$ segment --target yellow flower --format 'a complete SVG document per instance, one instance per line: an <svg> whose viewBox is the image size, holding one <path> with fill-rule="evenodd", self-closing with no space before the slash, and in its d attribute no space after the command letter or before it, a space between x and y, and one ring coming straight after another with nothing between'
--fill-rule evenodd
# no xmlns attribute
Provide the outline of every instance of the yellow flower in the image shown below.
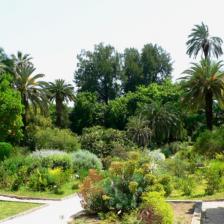
<svg viewBox="0 0 224 224"><path fill-rule="evenodd" d="M104 194L103 196L102 194L102 199L105 200L103 201L110 200L110 197L109 196Z"/></svg>

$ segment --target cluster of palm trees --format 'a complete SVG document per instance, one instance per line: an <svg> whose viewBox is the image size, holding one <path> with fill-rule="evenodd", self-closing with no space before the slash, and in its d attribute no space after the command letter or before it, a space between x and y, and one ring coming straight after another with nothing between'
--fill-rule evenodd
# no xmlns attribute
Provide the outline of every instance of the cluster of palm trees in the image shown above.
<svg viewBox="0 0 224 224"><path fill-rule="evenodd" d="M216 99L220 106L222 106L224 102L224 73L222 69L223 65L223 61L215 61L211 59L213 55L216 59L223 54L222 47L223 42L221 38L217 37L210 36L208 26L203 23L196 26L192 29L192 33L188 36L187 47L187 53L190 57L194 56L195 59L201 51L202 53L201 59L199 63L193 63L191 68L183 72L185 75L182 79L183 83L182 84L184 91L183 101L187 107L193 110L197 110L201 108L204 108L206 116L207 128L212 130L213 124L213 101Z"/></svg>
<svg viewBox="0 0 224 224"><path fill-rule="evenodd" d="M27 54L23 54L19 51L16 55L12 55L11 59L12 63L11 62L12 66L7 66L3 63L0 63L0 75L10 70L10 73L13 77L13 81L12 85L15 89L19 91L21 95L21 101L24 106L23 120L24 126L24 131L28 123L28 115L31 108L36 113L38 108L42 113L46 112L48 105L49 101L55 101L56 105L56 125L61 128L62 124L62 110L64 102L70 100L74 100L74 96L73 87L71 84L67 84L64 80L58 79L53 82L46 82L42 80L45 74L35 74L35 68L32 62L32 58Z"/></svg>

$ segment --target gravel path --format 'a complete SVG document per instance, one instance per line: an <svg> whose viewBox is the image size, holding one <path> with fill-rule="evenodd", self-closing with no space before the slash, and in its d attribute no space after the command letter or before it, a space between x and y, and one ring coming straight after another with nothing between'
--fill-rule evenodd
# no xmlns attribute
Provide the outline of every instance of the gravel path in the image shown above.
<svg viewBox="0 0 224 224"><path fill-rule="evenodd" d="M45 206L30 213L24 215L18 216L12 219L2 222L0 223L3 224L63 224L67 223L69 217L83 210L82 209L80 202L80 198L76 195L66 199L65 199L61 201L50 201L42 200L25 200L15 199L4 197L0 197L0 200L9 201L31 202L34 203L42 203L46 204L47 202L47 206Z"/></svg>

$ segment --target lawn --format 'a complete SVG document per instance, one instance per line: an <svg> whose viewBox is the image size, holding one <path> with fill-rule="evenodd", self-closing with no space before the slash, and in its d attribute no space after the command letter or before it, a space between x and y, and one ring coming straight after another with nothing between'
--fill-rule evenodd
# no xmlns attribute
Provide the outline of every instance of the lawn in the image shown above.
<svg viewBox="0 0 224 224"><path fill-rule="evenodd" d="M31 209L37 207L42 205L40 204L29 203L17 202L12 202L0 201L0 220L7 218Z"/></svg>
<svg viewBox="0 0 224 224"><path fill-rule="evenodd" d="M59 194L55 194L55 193L49 191L45 191L41 192L31 191L24 187L22 187L17 191L12 191L8 190L0 189L0 194L5 195L19 196L23 197L39 198L54 199L58 199L63 198L72 194L76 193L79 190L76 188L74 188L74 186L78 187L79 181L77 180L69 182L68 182L63 185Z"/></svg>
<svg viewBox="0 0 224 224"><path fill-rule="evenodd" d="M181 200L223 200L224 198L224 191L220 192L217 192L212 195L207 195L205 194L205 190L206 186L205 183L199 183L195 188L191 195L187 196L188 195L183 195L183 193L179 190L174 190L168 199L172 199L176 200L180 199Z"/></svg>

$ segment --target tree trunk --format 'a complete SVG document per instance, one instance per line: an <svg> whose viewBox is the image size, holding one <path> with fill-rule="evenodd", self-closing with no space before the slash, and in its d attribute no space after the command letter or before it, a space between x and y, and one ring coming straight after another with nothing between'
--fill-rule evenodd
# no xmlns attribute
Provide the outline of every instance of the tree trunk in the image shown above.
<svg viewBox="0 0 224 224"><path fill-rule="evenodd" d="M62 127L62 99L61 101L60 97L56 97L56 126L60 128Z"/></svg>
<svg viewBox="0 0 224 224"><path fill-rule="evenodd" d="M207 128L210 130L212 130L213 122L213 95L211 90L208 90L205 96L205 108L206 116Z"/></svg>
<svg viewBox="0 0 224 224"><path fill-rule="evenodd" d="M28 103L28 99L27 101L26 97L24 93L22 96L22 103L24 106L24 112L22 116L23 126L24 124L23 128L25 132L28 122L28 108L29 110L28 106L29 108Z"/></svg>

